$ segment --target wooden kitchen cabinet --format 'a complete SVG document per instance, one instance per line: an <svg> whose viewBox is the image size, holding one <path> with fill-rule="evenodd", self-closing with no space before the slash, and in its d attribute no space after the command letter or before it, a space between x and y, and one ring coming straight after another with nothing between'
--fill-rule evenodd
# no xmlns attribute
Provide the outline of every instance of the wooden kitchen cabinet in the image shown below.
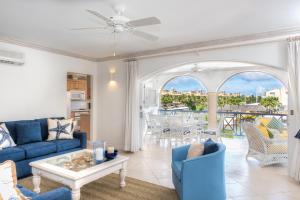
<svg viewBox="0 0 300 200"><path fill-rule="evenodd" d="M90 114L81 114L80 117L79 125L80 127L80 131L86 132L87 136L88 141L89 140L91 139L90 136Z"/></svg>
<svg viewBox="0 0 300 200"><path fill-rule="evenodd" d="M76 80L72 79L68 79L67 82L67 87L68 91L73 90L80 90L88 92L87 91L87 80L80 79Z"/></svg>

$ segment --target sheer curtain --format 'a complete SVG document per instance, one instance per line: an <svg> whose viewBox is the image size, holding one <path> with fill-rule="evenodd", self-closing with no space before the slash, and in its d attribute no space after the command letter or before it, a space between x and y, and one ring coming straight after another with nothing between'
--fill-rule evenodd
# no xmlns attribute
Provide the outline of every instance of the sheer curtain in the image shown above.
<svg viewBox="0 0 300 200"><path fill-rule="evenodd" d="M296 180L300 182L300 138L298 138L299 134L297 134L300 128L300 38L291 38L288 42L288 66L289 82L289 86L290 110L293 110L294 113L289 116L289 171L289 175Z"/></svg>
<svg viewBox="0 0 300 200"><path fill-rule="evenodd" d="M124 149L127 151L135 152L140 150L141 148L141 137L139 127L139 94L138 71L138 62L135 60L129 60L127 61L126 62L126 70L127 74L126 79L126 102L125 107L126 105L125 112L125 144Z"/></svg>

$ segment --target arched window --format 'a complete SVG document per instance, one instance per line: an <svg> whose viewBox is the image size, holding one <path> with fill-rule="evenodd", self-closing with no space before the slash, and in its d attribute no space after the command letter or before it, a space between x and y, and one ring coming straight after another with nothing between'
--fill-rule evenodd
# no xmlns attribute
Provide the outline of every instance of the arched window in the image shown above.
<svg viewBox="0 0 300 200"><path fill-rule="evenodd" d="M288 99L287 90L281 81L271 75L261 72L243 72L233 76L226 81L220 88L218 92L219 97L218 100L218 106L220 110L227 110L231 108L232 110L244 112L277 112L284 113L287 111L287 107Z"/></svg>
<svg viewBox="0 0 300 200"><path fill-rule="evenodd" d="M223 123L223 137L230 137L243 135L243 132L241 128L244 121L254 122L254 121L258 122L262 118L270 119L274 117L278 119L283 123L286 123L287 117L288 95L286 87L282 83L282 82L273 76L263 72L242 72L231 77L226 81L223 84L218 91L218 111L220 118L222 115Z"/></svg>
<svg viewBox="0 0 300 200"><path fill-rule="evenodd" d="M185 110L202 111L207 109L207 90L199 80L193 77L189 76L179 76L174 78L173 78L166 83L162 88L161 92L160 105L162 109L169 110Z"/></svg>

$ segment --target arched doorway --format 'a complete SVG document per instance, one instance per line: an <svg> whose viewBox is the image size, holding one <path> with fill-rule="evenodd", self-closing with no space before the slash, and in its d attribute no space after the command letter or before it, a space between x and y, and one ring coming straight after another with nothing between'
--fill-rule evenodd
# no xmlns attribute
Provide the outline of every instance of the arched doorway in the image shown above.
<svg viewBox="0 0 300 200"><path fill-rule="evenodd" d="M191 76L177 76L172 78L165 83L161 89L160 94L160 110L171 111L207 111L207 90L200 80L195 78Z"/></svg>
<svg viewBox="0 0 300 200"><path fill-rule="evenodd" d="M285 128L287 125L288 103L288 93L287 89L281 80L274 76L264 72L254 71L244 72L240 72L233 75L226 79L218 89L218 113L223 122L223 137L232 137L245 136L241 125L244 121L258 124L262 118L269 120L275 117Z"/></svg>

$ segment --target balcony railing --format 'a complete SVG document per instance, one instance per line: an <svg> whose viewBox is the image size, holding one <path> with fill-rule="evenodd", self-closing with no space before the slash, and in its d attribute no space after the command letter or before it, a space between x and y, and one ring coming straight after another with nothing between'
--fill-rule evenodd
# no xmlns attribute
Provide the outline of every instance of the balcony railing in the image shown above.
<svg viewBox="0 0 300 200"><path fill-rule="evenodd" d="M247 112L227 111L219 111L217 112L218 116L218 123L223 123L222 128L222 130L223 136L227 137L244 136L244 132L243 132L241 124L245 121L249 122L253 122L259 117L274 117L282 121L282 123L286 124L287 122L287 114L280 113L258 112ZM188 116L192 116L194 112L195 113L200 113L207 114L207 111L200 111L178 110L160 110L159 113L161 115L173 115L184 114ZM220 119L223 119L223 122L220 122Z"/></svg>

